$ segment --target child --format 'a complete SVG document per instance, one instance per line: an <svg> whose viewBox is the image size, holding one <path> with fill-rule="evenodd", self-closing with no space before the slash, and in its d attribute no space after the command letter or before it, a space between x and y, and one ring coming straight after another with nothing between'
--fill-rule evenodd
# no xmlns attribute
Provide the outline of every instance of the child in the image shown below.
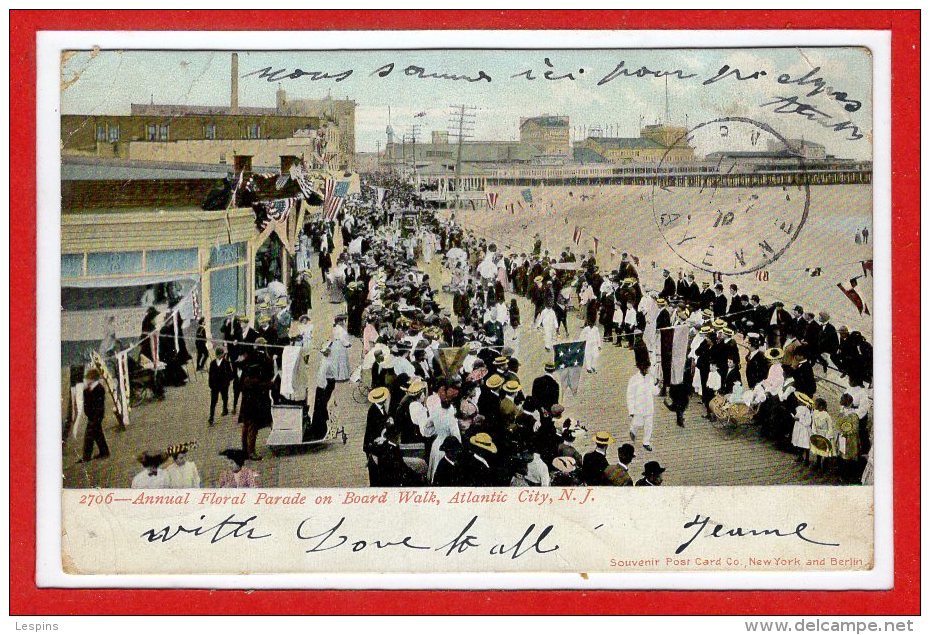
<svg viewBox="0 0 930 635"><path fill-rule="evenodd" d="M845 481L854 482L858 480L857 472L860 446L859 441L859 418L852 406L854 398L848 394L843 394L840 400L840 414L836 421L836 426L839 434L838 447L838 455L841 461L841 473Z"/></svg>
<svg viewBox="0 0 930 635"><path fill-rule="evenodd" d="M810 453L816 457L815 462L815 466L821 473L826 466L827 459L836 456L836 450L837 434L832 417L826 410L827 406L826 401L821 398L817 398L815 404L815 410L812 416L812 433L823 437L829 441L829 447L825 450L821 450L815 446L810 447Z"/></svg>
<svg viewBox="0 0 930 635"><path fill-rule="evenodd" d="M796 392L797 406L793 416L795 423L792 431L791 440L792 445L799 450L797 460L799 462L803 461L805 465L809 465L810 455L810 440L812 429L812 416L811 409L814 404L813 399L803 393Z"/></svg>

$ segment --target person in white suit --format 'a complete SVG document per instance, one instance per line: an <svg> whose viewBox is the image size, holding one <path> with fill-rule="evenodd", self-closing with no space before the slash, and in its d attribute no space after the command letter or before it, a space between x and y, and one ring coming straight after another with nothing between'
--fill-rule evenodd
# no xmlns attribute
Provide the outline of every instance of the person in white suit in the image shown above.
<svg viewBox="0 0 930 635"><path fill-rule="evenodd" d="M645 365L638 366L638 372L633 374L629 380L627 390L627 405L630 418L630 438L635 441L637 433L641 428L643 431L643 447L648 451L652 451L651 439L653 430L654 418L654 400L660 391L659 385L655 377L649 373L649 366Z"/></svg>
<svg viewBox="0 0 930 635"><path fill-rule="evenodd" d="M584 364L585 370L589 373L597 373L597 367L602 345L602 340L600 330L596 325L589 322L582 330L579 339L584 340L585 344Z"/></svg>
<svg viewBox="0 0 930 635"><path fill-rule="evenodd" d="M554 310L551 306L546 306L540 313L535 324L535 328L542 328L544 335L544 343L546 351L551 351L553 346L555 334L558 327L558 319Z"/></svg>

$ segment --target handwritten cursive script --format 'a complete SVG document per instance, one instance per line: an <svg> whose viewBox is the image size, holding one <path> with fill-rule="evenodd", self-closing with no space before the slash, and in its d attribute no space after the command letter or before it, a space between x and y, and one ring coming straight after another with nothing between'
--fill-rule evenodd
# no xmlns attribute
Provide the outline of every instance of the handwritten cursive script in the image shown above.
<svg viewBox="0 0 930 635"><path fill-rule="evenodd" d="M168 542L180 536L192 536L196 537L209 536L211 545L228 538L242 538L254 540L270 537L270 533L260 534L256 533L257 529L250 524L258 517L254 515L244 519L238 519L236 514L231 514L217 524L203 523L190 527L179 524L175 526L168 525L160 529L152 528L146 530L140 535L150 543L163 542ZM201 514L200 521L204 521L207 517Z"/></svg>
<svg viewBox="0 0 930 635"><path fill-rule="evenodd" d="M310 545L305 553L317 553L339 549L355 553L373 549L378 550L392 548L438 552L447 557L467 552L472 549L481 549L494 556L508 556L514 560L531 553L542 554L552 553L561 547L557 544L546 545L546 541L554 529L553 524L538 530L535 523L529 524L517 538L518 530L511 539L494 538L482 541L475 528L478 522L478 516L474 516L448 541L440 545L428 544L409 535L388 538L375 535L363 536L353 535L344 528L347 519L343 516L335 524L320 531L313 527L313 518L306 518L296 527L296 537Z"/></svg>
<svg viewBox="0 0 930 635"><path fill-rule="evenodd" d="M677 554L684 552L698 537L713 538L739 538L757 536L794 537L809 543L824 546L838 547L838 543L821 542L807 537L803 534L808 527L807 523L799 523L793 530L787 531L780 529L747 529L742 527L728 528L722 524L714 524L708 529L711 522L710 517L697 514L694 519L685 523L683 529L695 529L693 535L685 542L679 545L675 552Z"/></svg>

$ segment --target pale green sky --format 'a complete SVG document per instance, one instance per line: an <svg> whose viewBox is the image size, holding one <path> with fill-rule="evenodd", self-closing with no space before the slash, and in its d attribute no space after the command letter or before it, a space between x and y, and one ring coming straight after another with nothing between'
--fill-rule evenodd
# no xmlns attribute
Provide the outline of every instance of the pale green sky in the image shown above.
<svg viewBox="0 0 930 635"><path fill-rule="evenodd" d="M449 105L462 103L477 106L475 137L481 139L516 139L520 117L546 113L569 115L572 127L598 125L614 136L637 136L640 120L650 124L665 119L665 79L621 77L596 85L622 61L632 72L645 65L650 71L680 71L694 78L668 80L671 123L693 125L725 116L743 116L768 124L786 138L803 138L824 144L831 155L860 159L871 159L872 108L871 57L865 48L783 48L779 49L543 50L464 50L239 52L240 106L274 106L276 88L282 84L290 98L349 97L357 101L357 150L373 152L379 139L383 147L390 105L392 125L398 134L409 133L412 123L421 125L421 134L449 128ZM62 71L65 82L76 79L62 93L63 114L128 114L130 103L175 103L197 105L228 105L230 93L230 54L225 51L103 51L96 54L81 52L68 59ZM833 131L802 113L772 113L777 106L760 106L777 98L794 96L823 115L809 113L828 125L849 121L861 130L862 140L848 140L849 131ZM806 96L816 86L779 83L778 78L787 72L788 80L800 78L818 66L818 77L862 106L848 113L842 103L825 93ZM249 72L267 67L336 73L353 70L346 80L300 78L271 83ZM489 83L417 78L403 74L407 65L417 65L431 72L476 76L481 69L492 78ZM759 78L740 81L729 78L703 86L725 63L746 75L763 70ZM575 72L576 80L548 81L542 78L548 56L556 73ZM395 69L383 79L373 72L391 61ZM531 67L538 79L511 78Z"/></svg>

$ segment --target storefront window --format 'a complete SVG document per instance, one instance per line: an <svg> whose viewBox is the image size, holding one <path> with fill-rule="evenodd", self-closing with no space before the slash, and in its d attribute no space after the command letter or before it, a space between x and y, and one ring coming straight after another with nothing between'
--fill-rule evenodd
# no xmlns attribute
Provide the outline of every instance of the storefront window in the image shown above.
<svg viewBox="0 0 930 635"><path fill-rule="evenodd" d="M211 268L234 263L245 261L247 253L246 243L240 241L239 243L227 244L214 246L211 250L209 265Z"/></svg>
<svg viewBox="0 0 930 635"><path fill-rule="evenodd" d="M73 278L83 276L83 254L62 254L61 259L61 274L62 278Z"/></svg>
<svg viewBox="0 0 930 635"><path fill-rule="evenodd" d="M179 272L198 271L198 249L193 249L151 250L146 252L146 271L150 273Z"/></svg>
<svg viewBox="0 0 930 635"><path fill-rule="evenodd" d="M87 276L109 276L142 273L142 251L133 252L111 252L87 253Z"/></svg>

